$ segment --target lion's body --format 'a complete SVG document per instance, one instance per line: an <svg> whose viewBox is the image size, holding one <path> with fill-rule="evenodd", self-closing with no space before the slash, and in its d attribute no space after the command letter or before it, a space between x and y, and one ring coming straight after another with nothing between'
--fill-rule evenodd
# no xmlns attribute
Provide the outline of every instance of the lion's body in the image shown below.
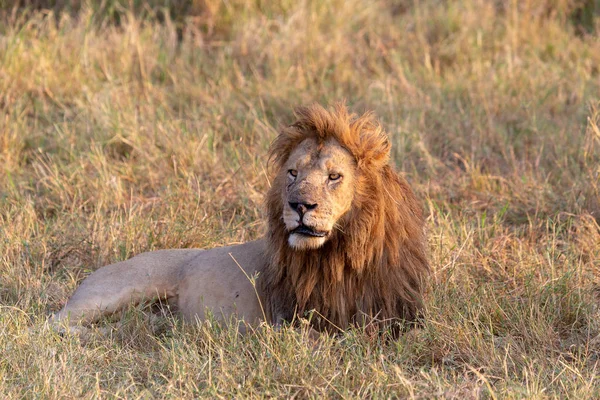
<svg viewBox="0 0 600 400"><path fill-rule="evenodd" d="M65 307L55 316L58 321L71 314L71 322L91 322L100 315L116 311L131 302L157 297L170 299L187 320L204 319L206 308L219 318L227 319L234 315L251 323L265 318L272 323L279 324L311 310L317 311L310 323L318 330L344 329L353 324L371 324L382 328L401 321L415 321L422 304L422 282L428 272L421 208L406 181L395 173L389 164L390 146L387 136L369 113L357 118L340 105L329 111L316 105L297 109L298 121L281 132L271 147L271 160L275 168L273 182L267 197L268 230L265 239L236 246L204 250L169 250L145 253L126 261L101 268L85 280ZM257 274L257 286L248 279Z"/></svg>
<svg viewBox="0 0 600 400"><path fill-rule="evenodd" d="M131 304L146 300L158 299L165 300L187 320L192 321L205 319L205 313L208 309L217 320L227 321L232 315L249 323L255 323L264 319L264 314L252 281L264 267L265 240L259 240L237 245L206 250L190 249L162 250L144 253L130 259L100 268L84 280L63 309L54 316L56 322L69 317L71 324L92 322L102 315L113 313Z"/></svg>

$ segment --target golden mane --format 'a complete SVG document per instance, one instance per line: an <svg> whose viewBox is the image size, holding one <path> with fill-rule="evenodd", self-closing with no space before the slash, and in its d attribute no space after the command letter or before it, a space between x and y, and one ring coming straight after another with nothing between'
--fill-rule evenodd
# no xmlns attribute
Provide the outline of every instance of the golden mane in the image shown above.
<svg viewBox="0 0 600 400"><path fill-rule="evenodd" d="M344 329L353 324L363 324L375 321L386 326L393 321L415 321L422 304L422 282L429 269L425 248L422 211L408 183L394 172L389 163L391 146L386 134L370 112L359 117L349 113L344 105L339 104L329 111L318 105L296 108L297 122L282 130L271 146L270 160L276 176L267 195L268 225L267 264L261 279L267 309L273 322L291 321L296 314L303 316L307 311L316 310L311 323L317 330L331 330L332 326ZM285 188L285 172L280 171L293 150L306 138L314 138L321 143L332 137L353 155L356 163L357 177L352 208L341 219L328 241L319 249L299 251L290 248L287 242L287 233L281 218L283 207L282 193Z"/></svg>

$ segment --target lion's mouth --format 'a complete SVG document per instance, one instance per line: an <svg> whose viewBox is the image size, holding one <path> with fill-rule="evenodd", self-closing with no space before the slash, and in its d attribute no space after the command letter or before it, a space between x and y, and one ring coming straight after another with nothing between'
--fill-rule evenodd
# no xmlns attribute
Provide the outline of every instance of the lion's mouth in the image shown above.
<svg viewBox="0 0 600 400"><path fill-rule="evenodd" d="M289 233L293 234L297 234L314 237L324 237L328 235L328 232L324 231L318 231L312 228L308 227L304 225L301 225L296 228Z"/></svg>

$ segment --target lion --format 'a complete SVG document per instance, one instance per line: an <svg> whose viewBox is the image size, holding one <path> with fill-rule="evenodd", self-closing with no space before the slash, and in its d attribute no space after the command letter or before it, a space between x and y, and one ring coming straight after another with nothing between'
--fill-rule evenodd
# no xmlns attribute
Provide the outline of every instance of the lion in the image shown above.
<svg viewBox="0 0 600 400"><path fill-rule="evenodd" d="M352 325L373 324L378 327L399 326L416 321L423 304L423 284L429 270L426 250L422 209L407 182L390 165L390 140L371 112L358 117L340 103L328 109L316 104L295 109L296 122L282 129L270 148L269 161L273 179L266 197L267 233L263 238L242 244L205 250L195 249L162 250L144 253L125 261L102 267L86 278L61 310L52 317L55 322L67 320L70 325L91 323L130 304L152 299L167 301L187 320L205 320L208 312L221 321L238 320L253 325L264 321L278 326L295 321L299 317L308 317L310 326L320 332L342 330Z"/></svg>

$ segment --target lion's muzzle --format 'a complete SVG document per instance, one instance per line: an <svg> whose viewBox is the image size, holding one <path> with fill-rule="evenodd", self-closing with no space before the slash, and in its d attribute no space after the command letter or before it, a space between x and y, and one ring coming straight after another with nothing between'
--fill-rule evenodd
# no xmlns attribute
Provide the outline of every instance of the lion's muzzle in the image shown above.
<svg viewBox="0 0 600 400"><path fill-rule="evenodd" d="M313 210L317 208L317 204L315 203L292 202L289 202L290 207L297 212L302 217L304 213L305 213L310 210Z"/></svg>

